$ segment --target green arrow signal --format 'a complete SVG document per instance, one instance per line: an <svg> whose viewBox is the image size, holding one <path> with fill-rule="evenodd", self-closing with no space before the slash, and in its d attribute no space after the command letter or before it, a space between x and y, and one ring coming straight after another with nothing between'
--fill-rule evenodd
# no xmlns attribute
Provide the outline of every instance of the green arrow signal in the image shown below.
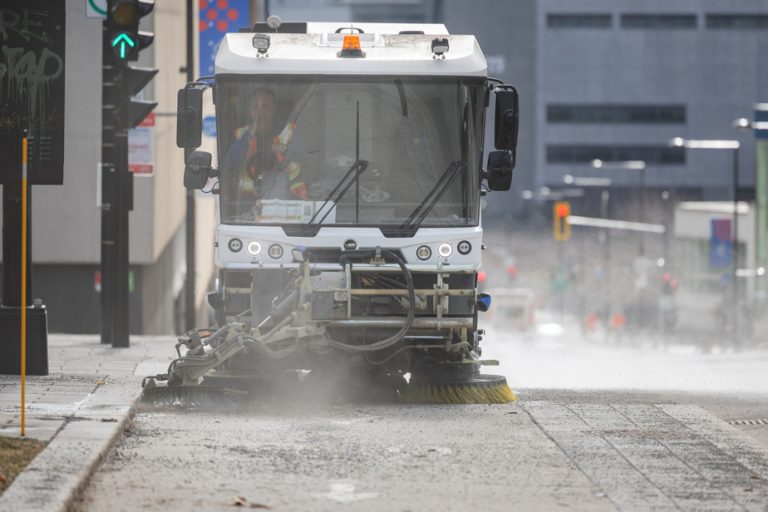
<svg viewBox="0 0 768 512"><path fill-rule="evenodd" d="M119 56L121 60L125 60L127 51L127 47L132 48L136 46L136 42L128 34L124 33L119 33L112 41L111 46L114 48L119 45Z"/></svg>

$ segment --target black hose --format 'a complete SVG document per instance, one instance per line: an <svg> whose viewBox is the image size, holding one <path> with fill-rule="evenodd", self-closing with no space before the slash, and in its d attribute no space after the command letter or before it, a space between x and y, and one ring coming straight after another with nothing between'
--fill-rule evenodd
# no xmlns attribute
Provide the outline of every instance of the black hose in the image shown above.
<svg viewBox="0 0 768 512"><path fill-rule="evenodd" d="M340 262L344 267L347 264L352 265L352 259L374 257L382 255L393 259L401 269L405 278L408 291L409 305L406 320L402 327L393 335L389 337L367 345L358 345L350 344L338 341L326 336L328 343L333 347L350 352L371 352L381 350L390 347L402 339L412 327L415 316L415 289L411 273L400 256L394 252L377 247L376 249L346 251L341 255Z"/></svg>

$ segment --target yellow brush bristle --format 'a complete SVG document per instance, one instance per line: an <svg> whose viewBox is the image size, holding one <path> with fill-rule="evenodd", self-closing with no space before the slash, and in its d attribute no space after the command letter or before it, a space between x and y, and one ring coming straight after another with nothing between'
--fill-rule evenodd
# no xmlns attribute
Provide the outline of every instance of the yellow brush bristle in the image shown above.
<svg viewBox="0 0 768 512"><path fill-rule="evenodd" d="M411 385L401 394L401 402L405 403L428 404L501 404L516 401L517 397L507 384L485 385L475 385L469 383L460 385L439 385L417 384Z"/></svg>

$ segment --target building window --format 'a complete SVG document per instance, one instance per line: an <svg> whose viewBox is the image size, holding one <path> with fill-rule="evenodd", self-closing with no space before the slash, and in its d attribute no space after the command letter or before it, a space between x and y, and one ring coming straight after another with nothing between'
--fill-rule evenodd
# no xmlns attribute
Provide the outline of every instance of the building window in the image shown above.
<svg viewBox="0 0 768 512"><path fill-rule="evenodd" d="M718 29L768 29L768 15L762 14L708 14L706 17L706 24L707 28Z"/></svg>
<svg viewBox="0 0 768 512"><path fill-rule="evenodd" d="M686 108L682 105L614 105L604 104L582 105L553 104L547 106L547 122L552 123L623 123L632 124L647 123L651 124L655 123L684 124L686 120Z"/></svg>
<svg viewBox="0 0 768 512"><path fill-rule="evenodd" d="M552 164L587 164L596 158L606 161L618 161L641 160L649 164L666 165L684 165L686 161L685 149L662 146L638 145L585 145L553 144L546 147L546 162Z"/></svg>
<svg viewBox="0 0 768 512"><path fill-rule="evenodd" d="M621 27L626 28L657 29L670 29L693 28L697 28L697 16L692 14L623 14L621 17Z"/></svg>
<svg viewBox="0 0 768 512"><path fill-rule="evenodd" d="M610 28L612 24L612 18L611 14L551 14L547 15L547 24L549 28L563 29L572 28Z"/></svg>

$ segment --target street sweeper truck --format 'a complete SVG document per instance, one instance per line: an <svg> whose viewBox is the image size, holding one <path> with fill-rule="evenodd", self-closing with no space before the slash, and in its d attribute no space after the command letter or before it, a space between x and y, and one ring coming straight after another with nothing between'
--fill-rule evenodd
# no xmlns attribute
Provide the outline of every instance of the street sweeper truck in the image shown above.
<svg viewBox="0 0 768 512"><path fill-rule="evenodd" d="M218 206L215 249L218 277L208 300L215 312L215 326L183 335L176 346L179 356L165 374L146 379L146 386L171 392L220 386L257 388L286 382L286 375L300 375L305 386L337 381L337 390L388 388L403 402L504 403L515 399L504 377L482 374L483 361L478 315L490 308L490 297L476 290L482 250L481 199L488 191L508 191L514 166L518 126L518 100L515 88L488 77L486 61L473 35L450 35L442 24L284 23L271 19L247 32L226 34L216 54L214 76L202 78L179 91L177 145L186 151L185 186L217 194ZM211 88L215 110L217 157L200 150L204 90ZM493 104L493 151L484 157L485 112Z"/></svg>

